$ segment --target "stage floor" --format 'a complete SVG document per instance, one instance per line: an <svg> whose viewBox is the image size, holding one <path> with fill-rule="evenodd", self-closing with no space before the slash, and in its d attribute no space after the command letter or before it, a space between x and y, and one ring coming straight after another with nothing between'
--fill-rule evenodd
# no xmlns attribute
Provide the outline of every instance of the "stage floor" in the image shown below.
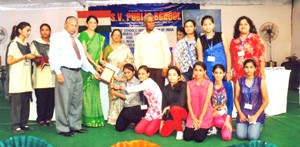
<svg viewBox="0 0 300 147"><path fill-rule="evenodd" d="M143 135L136 134L132 128L124 132L119 132L115 131L114 126L107 124L103 127L95 128L85 128L89 132L86 134L77 134L73 137L67 138L56 134L55 126L47 127L41 127L37 125L33 120L29 124L34 127L34 131L27 132L23 135L35 136L47 141L56 147L66 146L79 147L86 146L90 147L97 146L104 147L108 147L118 142L124 141L128 141L140 139L146 140L154 143L158 144L163 147L173 146L171 147L194 146L200 144L193 141L188 142L184 141L179 141L175 140L175 132L169 137L161 137L158 133L151 137ZM289 91L288 96L288 100L287 113L279 115L267 117L266 123L264 124L260 140L269 142L275 144L280 147L283 146L296 146L300 144L299 135L298 135L300 128L299 122L300 122L299 95L298 91ZM8 138L15 135L10 130L10 109L9 102L4 99L1 93L0 102L0 140ZM246 143L248 141L243 141L237 140L235 132L233 132L233 139L230 141L222 141L220 134L213 136L208 136L202 144L201 142L201 146L215 146L219 147L228 146L236 144ZM235 128L235 119L233 124Z"/></svg>

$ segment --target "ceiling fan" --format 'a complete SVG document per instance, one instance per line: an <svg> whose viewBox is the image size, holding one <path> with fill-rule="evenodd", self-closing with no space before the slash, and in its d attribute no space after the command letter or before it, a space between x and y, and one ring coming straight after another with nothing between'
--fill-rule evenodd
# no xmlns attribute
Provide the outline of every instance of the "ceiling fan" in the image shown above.
<svg viewBox="0 0 300 147"><path fill-rule="evenodd" d="M267 22L262 25L261 26L259 30L259 33L263 40L267 41L270 49L270 57L269 66L273 67L276 66L276 62L274 61L272 61L272 41L276 39L277 38L279 34L279 30L277 25L271 22Z"/></svg>

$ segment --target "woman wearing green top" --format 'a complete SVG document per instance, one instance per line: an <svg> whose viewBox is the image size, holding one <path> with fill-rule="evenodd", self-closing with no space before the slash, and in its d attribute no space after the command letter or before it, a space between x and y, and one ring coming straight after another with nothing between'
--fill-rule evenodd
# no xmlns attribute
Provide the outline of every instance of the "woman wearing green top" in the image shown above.
<svg viewBox="0 0 300 147"><path fill-rule="evenodd" d="M90 73L86 72L82 70L83 86L83 104L81 121L84 126L93 127L105 126L104 125L104 120L101 103L100 98L100 94L99 81L92 77L94 76ZM100 54L104 44L105 39L106 38L95 32L96 29L98 25L98 20L95 16L89 15L91 16L88 16L86 21L87 25L87 30L81 32L78 38L82 44L85 50L85 53L89 61L97 70L97 71L101 71L102 69L100 65L99 64L101 59L100 58Z"/></svg>

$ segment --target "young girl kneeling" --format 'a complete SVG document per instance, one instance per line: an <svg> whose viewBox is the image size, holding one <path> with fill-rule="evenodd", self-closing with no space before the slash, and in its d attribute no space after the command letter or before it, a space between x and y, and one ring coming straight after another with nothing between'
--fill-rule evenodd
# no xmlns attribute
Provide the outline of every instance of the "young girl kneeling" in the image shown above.
<svg viewBox="0 0 300 147"><path fill-rule="evenodd" d="M182 140L183 138L183 132L182 121L185 121L187 117L187 108L186 101L187 97L186 92L186 83L182 81L179 81L181 77L180 70L175 66L173 66L168 69L168 76L169 84L164 87L163 92L163 99L162 103L163 111L163 115L162 119L161 124L160 134L165 137L171 135L171 134L175 129L177 132L176 139L178 140Z"/></svg>
<svg viewBox="0 0 300 147"><path fill-rule="evenodd" d="M141 91L143 91L144 96L147 98L148 104L148 109L144 118L139 122L135 128L136 133L140 134L144 133L148 136L152 136L153 135L159 130L160 124L161 113L162 99L162 93L159 87L155 81L150 78L149 79L150 73L148 67L144 65L143 65L139 67L138 72L138 77L139 79L142 83L138 85L129 87L120 86L113 86L116 88L127 91L129 93ZM145 106L141 106L146 109L147 107Z"/></svg>
<svg viewBox="0 0 300 147"><path fill-rule="evenodd" d="M267 106L269 101L268 96L267 89L265 81L261 78L254 75L257 68L257 65L254 59L248 59L244 61L243 68L246 76L239 79L238 80L235 85L235 96L234 101L238 114L237 119L236 117L237 125L236 123L237 129L236 127L237 138L243 140L243 139L256 140L259 138L261 129L263 124L266 117L264 111Z"/></svg>
<svg viewBox="0 0 300 147"><path fill-rule="evenodd" d="M189 113L187 118L186 127L184 131L184 139L187 141L194 140L197 142L202 142L206 137L209 129L212 125L212 119L213 121L212 112L212 107L210 103L211 98L213 91L213 85L211 81L204 78L206 71L206 65L202 62L199 61L194 64L193 71L194 80L188 81L187 86L187 101Z"/></svg>
<svg viewBox="0 0 300 147"><path fill-rule="evenodd" d="M216 64L213 68L214 86L214 90L211 101L213 108L213 122L214 126L221 129L222 139L227 141L231 140L232 134L232 118L231 116L233 108L233 91L231 82L223 81L225 74L225 67L221 64Z"/></svg>
<svg viewBox="0 0 300 147"><path fill-rule="evenodd" d="M125 100L124 107L120 113L118 117L116 122L115 129L118 131L125 131L130 124L131 123L137 124L141 119L145 116L146 110L142 110L141 106L143 103L140 98L140 93L138 92L126 93L122 93L112 89L110 92L111 95L119 97ZM135 86L140 84L140 81L134 76L135 74L135 69L133 65L129 63L128 63L123 66L124 77L126 78L126 82L124 84L126 87L130 87Z"/></svg>

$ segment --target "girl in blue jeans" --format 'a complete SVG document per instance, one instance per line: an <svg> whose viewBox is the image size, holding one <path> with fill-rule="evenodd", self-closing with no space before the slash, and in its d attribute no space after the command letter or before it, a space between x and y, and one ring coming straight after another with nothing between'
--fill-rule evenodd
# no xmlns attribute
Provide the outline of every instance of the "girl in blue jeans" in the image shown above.
<svg viewBox="0 0 300 147"><path fill-rule="evenodd" d="M235 84L235 95L234 102L238 113L237 120L236 118L237 123L236 128L237 138L242 140L246 139L251 140L256 140L259 138L261 129L263 124L265 120L265 115L264 110L269 102L266 84L263 79L254 75L257 66L255 60L251 59L246 59L243 65L243 68L246 76L242 78L238 79L238 80Z"/></svg>

